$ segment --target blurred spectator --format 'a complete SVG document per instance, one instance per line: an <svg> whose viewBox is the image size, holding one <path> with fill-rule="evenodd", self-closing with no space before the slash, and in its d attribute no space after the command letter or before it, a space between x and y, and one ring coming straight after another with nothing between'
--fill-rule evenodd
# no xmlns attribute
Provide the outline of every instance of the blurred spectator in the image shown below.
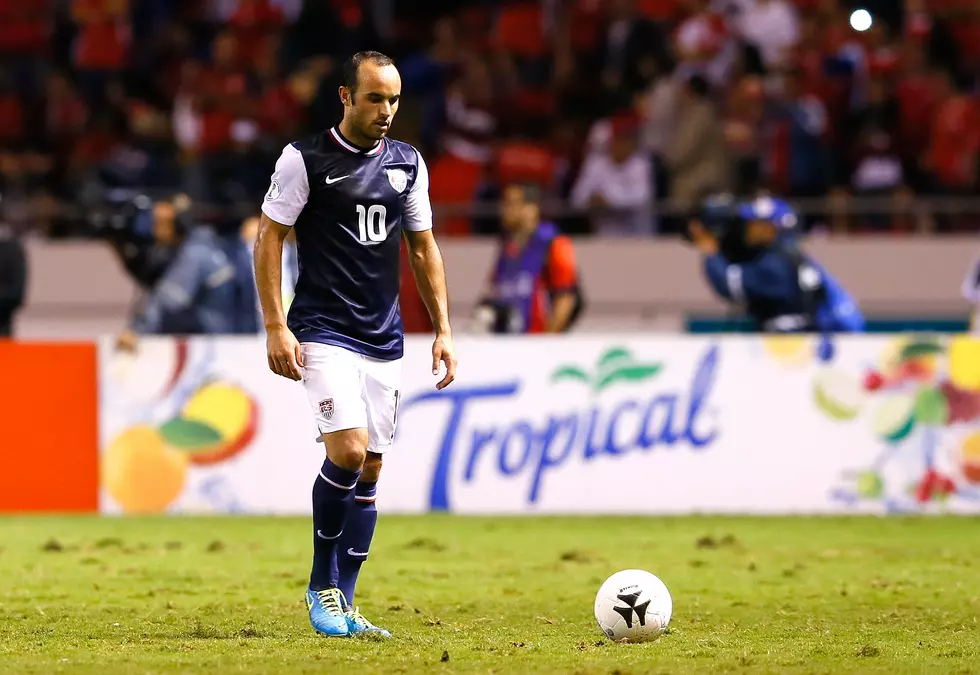
<svg viewBox="0 0 980 675"><path fill-rule="evenodd" d="M827 109L821 99L805 89L805 83L802 70L796 69L788 74L785 82L786 114L788 126L788 146L789 160L787 185L789 194L796 197L811 197L823 194L829 186L832 164L830 160L826 136L829 126Z"/></svg>
<svg viewBox="0 0 980 675"><path fill-rule="evenodd" d="M684 0L683 4L686 10L686 17L678 26L675 36L675 48L681 73L685 76L699 75L715 86L722 86L729 76L738 50L732 34L731 27L723 13L714 8L709 0Z"/></svg>
<svg viewBox="0 0 980 675"><path fill-rule="evenodd" d="M492 160L494 135L498 128L498 117L495 109L493 83L489 66L483 58L472 56L464 64L460 77L450 85L446 94L443 115L442 150L458 159L482 165Z"/></svg>
<svg viewBox="0 0 980 675"><path fill-rule="evenodd" d="M0 338L13 336L13 320L17 311L24 302L26 293L27 271L27 262L25 250L9 225L0 223Z"/></svg>
<svg viewBox="0 0 980 675"><path fill-rule="evenodd" d="M931 122L935 115L940 93L936 74L927 68L924 51L917 44L909 43L905 49L903 59L904 74L896 84L896 95L899 119L898 124L898 141L905 168L910 175L911 183L918 189L926 188L928 184L923 175L923 157L929 143Z"/></svg>
<svg viewBox="0 0 980 675"><path fill-rule="evenodd" d="M456 21L448 16L435 22L432 32L433 36L432 45L425 51L410 55L399 64L399 70L402 77L403 89L407 94L429 97L437 94L451 79L454 72L462 62L464 46L460 37Z"/></svg>
<svg viewBox="0 0 980 675"><path fill-rule="evenodd" d="M968 131L974 84L980 74L980 12L974 3L868 0L874 21L869 31L857 32L848 23L853 4L830 0L439 0L410 6L385 0L30 0L0 0L0 180L12 218L58 237L86 233L85 212L114 189L186 191L200 203L229 211L228 228L241 220L254 175L267 175L283 143L333 123L339 114L339 63L358 48L380 48L396 57L404 82L399 136L419 146L430 166L438 227L452 235L489 234L499 227L492 208L471 214L473 200L497 203L501 184L516 180L538 183L549 197L567 198L586 166L585 156L609 152L611 116L629 108L641 118L640 151L653 165L651 195L678 197L682 206L717 188L749 193L762 186L843 204L845 188L867 193L851 180L884 157L901 159L903 199L926 192L970 197L979 146ZM899 117L882 134L880 85ZM693 104L687 82L696 74L710 84ZM586 232L583 219L566 215L557 220L569 232ZM955 95L936 80L957 82Z"/></svg>
<svg viewBox="0 0 980 675"><path fill-rule="evenodd" d="M851 156L847 158L851 187L856 196L892 196L905 185L906 179L901 156L895 141L900 122L900 114L898 101L889 90L889 82L882 77L871 79L867 103L853 113L847 123L848 136L848 146L851 150ZM888 227L889 219L885 217L871 219L865 217L864 222L874 222L876 228Z"/></svg>
<svg viewBox="0 0 980 675"><path fill-rule="evenodd" d="M960 48L953 34L949 19L950 10L948 4L932 7L927 0L904 0L904 9L903 16L904 34L908 39L922 48L927 55L927 62L930 67L938 68L954 73L960 64Z"/></svg>
<svg viewBox="0 0 980 675"><path fill-rule="evenodd" d="M130 52L131 42L131 30L128 17L129 0L71 0L72 16L77 28L77 35L73 48L74 64L79 74L81 85L89 102L94 103L101 99L111 78L125 69Z"/></svg>
<svg viewBox="0 0 980 675"><path fill-rule="evenodd" d="M732 188L735 194L744 195L753 194L762 184L762 153L765 106L765 98L762 79L757 76L748 76L730 90L724 124L724 133L728 152L732 165Z"/></svg>
<svg viewBox="0 0 980 675"><path fill-rule="evenodd" d="M668 172L666 168L665 159L669 140L677 125L677 111L681 89L683 84L674 74L672 70L664 70L659 72L644 91L639 94L634 101L634 108L641 121L640 143L642 149L650 158L654 174L654 194L661 197L668 195L669 191Z"/></svg>
<svg viewBox="0 0 980 675"><path fill-rule="evenodd" d="M664 72L671 58L665 50L666 40L658 26L639 13L636 0L608 0L606 4L607 10L607 23L600 37L600 80L604 97L608 97L610 105L620 107L630 104L634 94L644 89L658 72Z"/></svg>
<svg viewBox="0 0 980 675"><path fill-rule="evenodd" d="M207 156L204 161L205 173L210 187L209 193L212 203L224 206L231 212L228 218L221 218L217 214L208 218L223 232L233 229L240 220L233 215L242 210L251 211L254 206L255 196L268 187L267 165L274 159L268 157L257 145L260 127L249 119L240 119L233 122L230 129L230 145Z"/></svg>
<svg viewBox="0 0 980 675"><path fill-rule="evenodd" d="M62 151L68 150L83 130L88 117L88 109L84 101L66 75L60 72L54 72L48 76L45 85L40 134L47 144Z"/></svg>
<svg viewBox="0 0 980 675"><path fill-rule="evenodd" d="M652 212L653 190L652 166L650 158L640 151L638 142L639 122L632 114L623 114L613 118L610 143L607 149L593 151L586 159L578 179L571 192L571 201L575 208L592 210L592 230L603 235L651 235L655 228Z"/></svg>
<svg viewBox="0 0 980 675"><path fill-rule="evenodd" d="M664 155L668 140L677 122L676 115L679 96L683 84L668 71L657 75L646 89L636 97L635 108L642 121L642 131L641 135L643 148L655 156L660 157Z"/></svg>
<svg viewBox="0 0 980 675"><path fill-rule="evenodd" d="M932 188L940 193L965 193L973 188L977 178L976 155L980 141L980 119L977 114L976 103L963 86L957 87L952 77L942 73L939 77L938 98L940 102L932 123L930 145L926 161L935 182Z"/></svg>
<svg viewBox="0 0 980 675"><path fill-rule="evenodd" d="M677 115L679 121L666 149L665 162L670 175L670 197L686 210L691 208L703 195L728 190L730 181L730 169L723 126L716 109L709 97L709 85L704 77L696 75L687 80L682 88Z"/></svg>
<svg viewBox="0 0 980 675"><path fill-rule="evenodd" d="M778 71L786 65L799 38L799 28L797 12L794 6L786 0L756 0L746 7L737 18L738 32L743 40L757 49L767 73Z"/></svg>

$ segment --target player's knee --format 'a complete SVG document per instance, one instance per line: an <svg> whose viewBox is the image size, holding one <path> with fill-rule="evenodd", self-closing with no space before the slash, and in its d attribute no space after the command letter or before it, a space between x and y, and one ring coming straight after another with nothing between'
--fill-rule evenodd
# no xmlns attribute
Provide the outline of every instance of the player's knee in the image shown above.
<svg viewBox="0 0 980 675"><path fill-rule="evenodd" d="M334 464L346 470L355 471L361 470L364 464L366 455L366 449L350 444L336 448L332 451L328 449L327 455Z"/></svg>
<svg viewBox="0 0 980 675"><path fill-rule="evenodd" d="M382 455L375 453L368 453L365 459L363 469L361 476L361 480L368 482L377 482L379 478L383 461Z"/></svg>
<svg viewBox="0 0 980 675"><path fill-rule="evenodd" d="M331 462L343 469L354 471L361 470L364 465L367 454L366 448L367 444L367 434L365 429L353 429L327 434L324 438L327 455Z"/></svg>

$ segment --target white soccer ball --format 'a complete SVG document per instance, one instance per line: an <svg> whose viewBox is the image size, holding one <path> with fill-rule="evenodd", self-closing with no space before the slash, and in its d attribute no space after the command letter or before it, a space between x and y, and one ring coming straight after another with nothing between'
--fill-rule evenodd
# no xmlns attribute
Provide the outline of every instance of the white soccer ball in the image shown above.
<svg viewBox="0 0 980 675"><path fill-rule="evenodd" d="M672 600L666 585L656 576L644 570L628 569L613 574L601 586L595 599L594 614L599 627L608 638L617 642L641 642L657 640L665 631L672 615Z"/></svg>

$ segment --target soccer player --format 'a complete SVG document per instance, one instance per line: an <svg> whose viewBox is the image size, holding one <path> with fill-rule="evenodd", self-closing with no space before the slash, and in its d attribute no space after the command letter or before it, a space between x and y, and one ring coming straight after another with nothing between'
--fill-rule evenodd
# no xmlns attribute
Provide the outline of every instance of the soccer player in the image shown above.
<svg viewBox="0 0 980 675"><path fill-rule="evenodd" d="M383 454L391 448L395 430L404 335L399 307L400 237L407 239L410 264L437 334L432 348L433 376L445 365L445 374L435 387L442 390L455 378L456 358L449 319L444 264L433 235L426 164L413 146L386 138L400 101L400 75L390 58L377 52L359 52L344 65L344 84L338 89L345 113L338 126L286 146L277 162L264 202L255 251L255 272L266 330L268 365L278 375L303 383L327 453L313 487L313 565L306 599L312 627L324 636L372 635L390 637L389 632L373 625L352 604L359 569L367 556L377 520L375 498ZM300 272L287 320L283 313L281 294L282 245L291 228L295 230Z"/></svg>

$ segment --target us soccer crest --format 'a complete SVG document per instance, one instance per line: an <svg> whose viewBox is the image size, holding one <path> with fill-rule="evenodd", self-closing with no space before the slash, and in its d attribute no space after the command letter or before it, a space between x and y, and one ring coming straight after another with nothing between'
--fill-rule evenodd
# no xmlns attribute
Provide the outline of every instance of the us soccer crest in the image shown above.
<svg viewBox="0 0 980 675"><path fill-rule="evenodd" d="M398 169L391 169L386 171L389 182L394 189L399 193L403 192L407 186L407 176L404 170Z"/></svg>
<svg viewBox="0 0 980 675"><path fill-rule="evenodd" d="M334 402L332 398L327 398L319 402L319 410L326 420L330 420L334 412Z"/></svg>

